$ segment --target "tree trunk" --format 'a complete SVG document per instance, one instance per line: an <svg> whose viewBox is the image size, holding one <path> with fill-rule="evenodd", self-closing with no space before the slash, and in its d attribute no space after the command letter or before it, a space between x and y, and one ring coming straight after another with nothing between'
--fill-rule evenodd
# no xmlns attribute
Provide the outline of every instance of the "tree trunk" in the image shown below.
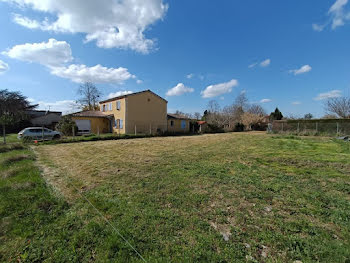
<svg viewBox="0 0 350 263"><path fill-rule="evenodd" d="M6 144L6 135L5 124L2 125L3 129L3 143Z"/></svg>

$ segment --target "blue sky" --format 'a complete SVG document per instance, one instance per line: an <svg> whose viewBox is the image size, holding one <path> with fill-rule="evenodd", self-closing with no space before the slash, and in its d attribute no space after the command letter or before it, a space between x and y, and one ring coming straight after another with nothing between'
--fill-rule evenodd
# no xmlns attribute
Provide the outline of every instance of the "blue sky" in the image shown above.
<svg viewBox="0 0 350 263"><path fill-rule="evenodd" d="M216 99L222 106L229 105L240 92L245 91L251 102L261 103L270 113L277 105L285 115L301 116L309 112L320 118L324 113L323 104L325 98L350 95L350 2L343 0L304 1L300 0L239 1L226 0L214 1L180 0L173 1L161 0L120 1L106 0L102 1L84 0L69 1L65 0L0 0L0 21L1 25L0 52L0 87L15 91L20 91L43 109L73 111L72 105L77 98L76 90L80 82L87 80L94 81L103 93L103 98L121 93L150 89L168 100L168 111L203 112L209 100Z"/></svg>

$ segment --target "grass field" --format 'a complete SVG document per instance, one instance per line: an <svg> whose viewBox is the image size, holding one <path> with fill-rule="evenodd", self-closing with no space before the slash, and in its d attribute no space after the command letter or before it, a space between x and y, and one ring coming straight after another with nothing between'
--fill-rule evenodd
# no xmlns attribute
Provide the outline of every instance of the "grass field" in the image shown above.
<svg viewBox="0 0 350 263"><path fill-rule="evenodd" d="M86 200L86 197L148 262L292 262L298 260L305 262L350 262L350 156L349 143L318 137L273 136L259 133L227 133L187 137L172 137L33 146L34 152L27 149L14 149L1 153L0 210L0 261L33 262L138 262L143 261L136 253Z"/></svg>

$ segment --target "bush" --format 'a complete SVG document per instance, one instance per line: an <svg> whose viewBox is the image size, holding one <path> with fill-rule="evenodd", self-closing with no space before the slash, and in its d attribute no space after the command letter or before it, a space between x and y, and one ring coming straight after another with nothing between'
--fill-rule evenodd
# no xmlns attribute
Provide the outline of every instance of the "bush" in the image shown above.
<svg viewBox="0 0 350 263"><path fill-rule="evenodd" d="M236 123L234 129L235 132L240 132L244 131L245 127L244 124L240 123Z"/></svg>
<svg viewBox="0 0 350 263"><path fill-rule="evenodd" d="M56 129L62 133L63 135L68 136L72 136L73 134L73 127L76 135L78 131L78 128L70 115L65 115L67 116L63 116L58 124L57 123Z"/></svg>
<svg viewBox="0 0 350 263"><path fill-rule="evenodd" d="M223 133L224 131L224 129L223 128L218 126L214 124L209 124L208 122L208 133Z"/></svg>

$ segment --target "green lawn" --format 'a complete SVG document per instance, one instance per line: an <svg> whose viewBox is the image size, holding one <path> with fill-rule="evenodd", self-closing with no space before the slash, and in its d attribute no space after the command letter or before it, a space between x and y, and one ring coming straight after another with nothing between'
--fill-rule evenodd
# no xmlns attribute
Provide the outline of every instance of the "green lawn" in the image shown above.
<svg viewBox="0 0 350 263"><path fill-rule="evenodd" d="M305 262L350 262L350 158L349 143L318 137L275 136L251 133L229 133L187 137L172 137L33 146L34 150L13 148L0 154L0 261L33 262L141 262L142 260L85 199L87 198L148 262L292 262L298 260ZM38 171L37 163L44 172Z"/></svg>

